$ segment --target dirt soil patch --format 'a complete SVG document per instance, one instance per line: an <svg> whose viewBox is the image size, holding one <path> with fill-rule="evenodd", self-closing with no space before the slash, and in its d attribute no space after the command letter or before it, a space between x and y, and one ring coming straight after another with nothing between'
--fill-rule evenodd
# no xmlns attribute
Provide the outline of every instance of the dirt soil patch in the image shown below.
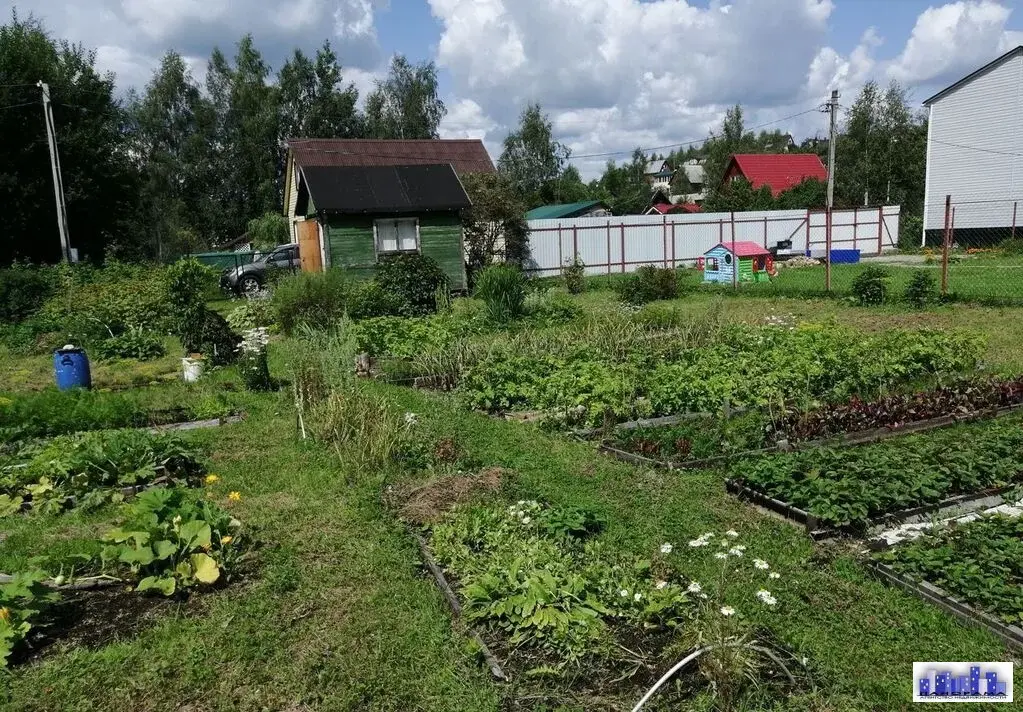
<svg viewBox="0 0 1023 712"><path fill-rule="evenodd" d="M502 467L490 467L475 473L459 473L438 478L424 484L412 485L395 485L388 495L389 504L396 509L401 519L412 524L422 526L437 523L456 506L466 502L482 494L498 492L503 479L511 473Z"/></svg>
<svg viewBox="0 0 1023 712"><path fill-rule="evenodd" d="M133 637L165 617L173 615L190 615L198 612L206 605L201 596L193 596L180 600L144 595L117 586L98 590L62 592L62 598L50 611L47 624L34 628L25 642L12 655L10 661L12 665L31 663L65 646L95 649L117 641Z"/></svg>

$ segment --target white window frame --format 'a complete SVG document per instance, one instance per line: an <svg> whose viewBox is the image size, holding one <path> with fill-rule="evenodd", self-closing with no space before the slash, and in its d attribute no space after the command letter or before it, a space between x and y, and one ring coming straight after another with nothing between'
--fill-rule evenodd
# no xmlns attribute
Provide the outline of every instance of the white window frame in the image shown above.
<svg viewBox="0 0 1023 712"><path fill-rule="evenodd" d="M719 263L719 257L708 257L705 261L705 271L714 272L720 272Z"/></svg>
<svg viewBox="0 0 1023 712"><path fill-rule="evenodd" d="M373 226L374 245L377 257L391 255L406 253L421 253L421 247L420 225L418 217L412 218L388 218L374 219ZM398 239L399 250L382 250L381 248L378 227L379 223L387 223L390 222L414 222L415 228L415 249L400 249L400 235Z"/></svg>

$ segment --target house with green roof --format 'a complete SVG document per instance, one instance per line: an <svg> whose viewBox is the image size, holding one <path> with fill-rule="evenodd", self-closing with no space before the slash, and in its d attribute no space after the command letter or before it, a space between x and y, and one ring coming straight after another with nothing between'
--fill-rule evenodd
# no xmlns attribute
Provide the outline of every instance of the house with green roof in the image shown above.
<svg viewBox="0 0 1023 712"><path fill-rule="evenodd" d="M526 220L541 220L586 217L605 217L611 214L606 205L599 200L585 201L566 204L558 204L541 206L527 212Z"/></svg>

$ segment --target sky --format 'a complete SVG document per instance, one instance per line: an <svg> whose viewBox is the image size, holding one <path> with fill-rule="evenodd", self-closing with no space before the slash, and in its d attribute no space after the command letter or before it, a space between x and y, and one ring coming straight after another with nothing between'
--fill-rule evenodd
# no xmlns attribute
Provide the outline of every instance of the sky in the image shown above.
<svg viewBox="0 0 1023 712"><path fill-rule="evenodd" d="M164 51L172 49L184 55L201 83L210 51L217 45L227 52L247 32L275 70L296 47L311 53L328 38L339 55L347 78L365 95L385 72L390 56L400 52L414 61L436 61L447 114L439 129L443 138L482 138L496 162L503 141L528 103L538 102L551 117L556 138L571 148L573 162L587 179L598 175L607 159L626 160L636 146L666 153L678 144L701 141L720 126L725 110L738 102L744 109L747 126L789 131L798 139L827 133L827 116L817 110L835 88L847 107L866 80L897 81L907 87L916 107L927 97L1023 41L1023 0L962 0L944 3L916 0L290 0L15 0L17 13L39 17L53 35L96 49L98 68L115 73L119 92L144 88Z"/></svg>

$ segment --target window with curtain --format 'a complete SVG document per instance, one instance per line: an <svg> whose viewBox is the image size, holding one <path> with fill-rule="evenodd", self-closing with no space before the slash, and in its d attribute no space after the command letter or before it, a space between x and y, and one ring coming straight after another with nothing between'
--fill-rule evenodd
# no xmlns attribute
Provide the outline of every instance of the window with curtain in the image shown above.
<svg viewBox="0 0 1023 712"><path fill-rule="evenodd" d="M412 252L419 252L419 242L418 219L412 218L410 219L384 219L375 221L376 245L377 253Z"/></svg>

